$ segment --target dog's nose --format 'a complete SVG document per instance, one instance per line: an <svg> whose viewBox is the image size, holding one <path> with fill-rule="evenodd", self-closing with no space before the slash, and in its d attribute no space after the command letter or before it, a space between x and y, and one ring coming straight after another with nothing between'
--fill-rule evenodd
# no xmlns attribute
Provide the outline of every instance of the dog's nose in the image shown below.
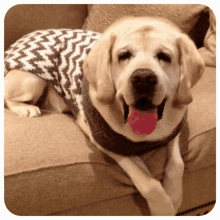
<svg viewBox="0 0 220 220"><path fill-rule="evenodd" d="M131 83L136 90L137 91L143 94L146 94L154 90L155 85L159 82L158 81L156 74L150 69L136 69L132 74L130 78Z"/></svg>

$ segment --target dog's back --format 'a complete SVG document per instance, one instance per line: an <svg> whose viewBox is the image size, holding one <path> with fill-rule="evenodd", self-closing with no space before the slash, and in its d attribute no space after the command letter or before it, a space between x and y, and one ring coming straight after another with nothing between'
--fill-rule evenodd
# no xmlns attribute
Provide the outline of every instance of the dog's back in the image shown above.
<svg viewBox="0 0 220 220"><path fill-rule="evenodd" d="M82 64L84 59L91 49L95 41L99 38L100 34L90 31L62 29L52 29L48 30L36 31L27 35L26 35L14 43L5 53L5 75L11 70L16 69L35 74L37 76L45 80L48 84L54 88L63 99L75 117L82 108L81 103L81 96ZM51 97L54 93L50 93Z"/></svg>

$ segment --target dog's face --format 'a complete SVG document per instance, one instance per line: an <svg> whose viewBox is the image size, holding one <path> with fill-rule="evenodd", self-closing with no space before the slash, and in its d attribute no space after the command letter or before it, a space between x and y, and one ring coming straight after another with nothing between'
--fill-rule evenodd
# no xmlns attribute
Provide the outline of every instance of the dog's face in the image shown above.
<svg viewBox="0 0 220 220"><path fill-rule="evenodd" d="M86 59L83 66L84 73L90 84L92 99L101 103L96 105L98 111L101 106L109 106L113 108L118 108L117 112L112 109L112 114L119 120L111 123L121 123L120 116L126 122L129 112L130 107L143 114L157 112L159 121L165 117L170 118L169 113L163 111L168 111L173 114L171 110L180 108L186 106L192 101L191 88L198 80L203 72L204 64L198 53L196 48L192 41L185 35L180 32L178 28L166 21L157 20L146 18L128 18L117 22L108 29L94 47ZM105 119L105 111L101 111Z"/></svg>
<svg viewBox="0 0 220 220"><path fill-rule="evenodd" d="M164 105L166 99L174 95L179 83L178 49L174 46L175 37L170 33L162 33L152 27L148 29L132 31L124 36L117 39L112 52L112 78L116 92L116 97L124 101L127 106L131 106L141 112L151 112L158 111L158 119L161 119Z"/></svg>

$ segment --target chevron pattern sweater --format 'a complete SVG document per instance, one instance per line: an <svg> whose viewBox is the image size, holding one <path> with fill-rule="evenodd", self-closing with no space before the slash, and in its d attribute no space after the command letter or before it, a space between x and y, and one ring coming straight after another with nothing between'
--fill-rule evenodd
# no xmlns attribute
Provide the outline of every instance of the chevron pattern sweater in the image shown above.
<svg viewBox="0 0 220 220"><path fill-rule="evenodd" d="M32 73L45 80L53 87L64 100L67 105L72 111L74 115L77 115L80 110L82 115L83 114L81 102L82 98L81 84L82 78L82 67L83 61L91 49L94 43L100 36L100 34L92 31L63 29L53 29L49 30L42 30L31 33L24 36L13 44L5 53L5 74L12 69L18 69Z"/></svg>

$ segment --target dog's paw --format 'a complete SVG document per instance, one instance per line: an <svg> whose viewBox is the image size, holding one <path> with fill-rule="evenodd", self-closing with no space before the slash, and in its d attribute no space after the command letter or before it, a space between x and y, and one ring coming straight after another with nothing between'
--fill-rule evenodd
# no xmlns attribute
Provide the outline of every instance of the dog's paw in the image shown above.
<svg viewBox="0 0 220 220"><path fill-rule="evenodd" d="M22 106L19 106L13 107L13 111L19 115L21 117L39 117L41 115L41 111L40 111L39 107L32 105L26 105Z"/></svg>

